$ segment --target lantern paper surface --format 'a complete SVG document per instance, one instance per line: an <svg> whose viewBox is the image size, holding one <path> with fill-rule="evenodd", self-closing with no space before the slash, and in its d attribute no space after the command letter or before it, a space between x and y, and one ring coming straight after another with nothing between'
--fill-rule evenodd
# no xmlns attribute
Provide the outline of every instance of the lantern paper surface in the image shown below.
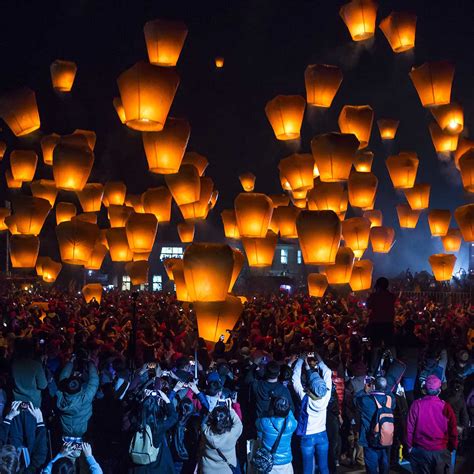
<svg viewBox="0 0 474 474"><path fill-rule="evenodd" d="M281 160L280 161L278 167L281 175L285 177L293 193L310 189L313 187L313 179L314 159L311 154L294 154Z"/></svg>
<svg viewBox="0 0 474 474"><path fill-rule="evenodd" d="M106 234L111 260L114 262L127 262L132 261L133 257L133 251L130 249L128 241L125 226L120 228L113 228L107 229Z"/></svg>
<svg viewBox="0 0 474 474"><path fill-rule="evenodd" d="M62 264L53 260L48 256L43 263L42 274L43 281L48 282L46 283L51 283L55 282L62 268Z"/></svg>
<svg viewBox="0 0 474 474"><path fill-rule="evenodd" d="M296 226L296 221L297 217L302 210L296 207L286 206L281 206L273 210L273 215L276 221L279 231L281 237L283 238L294 239L298 238Z"/></svg>
<svg viewBox="0 0 474 474"><path fill-rule="evenodd" d="M372 247L373 252L378 253L389 253L394 243L395 232L393 228L386 226L381 226L379 227L372 227L370 233L370 240Z"/></svg>
<svg viewBox="0 0 474 474"><path fill-rule="evenodd" d="M56 59L51 65L50 70L53 88L61 92L70 92L73 86L73 85L77 70L77 66L74 62L70 61Z"/></svg>
<svg viewBox="0 0 474 474"><path fill-rule="evenodd" d="M454 66L450 63L446 61L439 61L435 62L428 62L416 68L413 68L409 74L412 81L417 91L423 106L428 107L449 104L451 100L451 89L454 76Z"/></svg>
<svg viewBox="0 0 474 474"><path fill-rule="evenodd" d="M189 243L193 241L194 239L195 227L194 223L186 222L182 222L177 225L178 234L182 243Z"/></svg>
<svg viewBox="0 0 474 474"><path fill-rule="evenodd" d="M450 210L444 209L431 209L428 213L428 221L432 237L441 237L445 235L448 231L451 220L451 214Z"/></svg>
<svg viewBox="0 0 474 474"><path fill-rule="evenodd" d="M440 281L447 281L451 280L454 267L457 259L455 255L451 254L434 254L429 257L429 262L431 266L435 280Z"/></svg>
<svg viewBox="0 0 474 474"><path fill-rule="evenodd" d="M73 203L65 202L58 202L56 206L56 226L63 222L71 221L72 217L76 216L77 211L76 207Z"/></svg>
<svg viewBox="0 0 474 474"><path fill-rule="evenodd" d="M198 153L194 152L185 152L183 159L182 164L191 165L195 167L198 172L199 176L203 176L206 169L209 163L206 157Z"/></svg>
<svg viewBox="0 0 474 474"><path fill-rule="evenodd" d="M428 184L416 184L410 189L406 189L404 190L406 198L412 210L420 210L425 209L429 207L429 203L431 186Z"/></svg>
<svg viewBox="0 0 474 474"><path fill-rule="evenodd" d="M379 26L390 45L390 46L395 53L401 53L409 50L415 47L416 24L417 16L407 12L392 12L389 16L382 20Z"/></svg>
<svg viewBox="0 0 474 474"><path fill-rule="evenodd" d="M474 204L468 204L459 207L455 210L454 215L457 223L461 232L463 239L467 242L474 242Z"/></svg>
<svg viewBox="0 0 474 474"><path fill-rule="evenodd" d="M174 199L178 206L195 202L200 199L201 181L197 170L194 166L187 164L183 164L180 168L179 172L175 174L165 175L165 181Z"/></svg>
<svg viewBox="0 0 474 474"><path fill-rule="evenodd" d="M99 283L92 283L85 285L82 289L82 293L85 301L88 304L93 301L98 302L96 303L100 304L102 296L103 289L101 284Z"/></svg>
<svg viewBox="0 0 474 474"><path fill-rule="evenodd" d="M386 163L393 185L395 189L404 189L413 188L415 181L419 164L419 160L415 152L401 152L397 155L392 155L387 158Z"/></svg>
<svg viewBox="0 0 474 474"><path fill-rule="evenodd" d="M337 213L340 212L345 196L344 186L340 183L336 182L331 182L327 183L316 180L315 183L314 189L308 193L308 206L309 210L331 210Z"/></svg>
<svg viewBox="0 0 474 474"><path fill-rule="evenodd" d="M103 197L103 202L106 207L108 207L111 205L117 205L121 206L124 204L126 193L126 185L122 181L110 182L110 181L105 184L104 188Z"/></svg>
<svg viewBox="0 0 474 474"><path fill-rule="evenodd" d="M330 65L320 64L308 65L305 72L306 102L310 105L327 108L331 106L333 100L343 80L343 74L339 67Z"/></svg>
<svg viewBox="0 0 474 474"><path fill-rule="evenodd" d="M224 230L225 237L231 239L240 239L240 236L237 224L235 213L234 209L228 209L221 212L221 217L223 222Z"/></svg>
<svg viewBox="0 0 474 474"><path fill-rule="evenodd" d="M372 128L374 114L372 108L368 105L359 106L345 105L342 109L338 119L338 123L341 133L348 134L354 134L359 141L359 149L367 147L369 141Z"/></svg>
<svg viewBox="0 0 474 474"><path fill-rule="evenodd" d="M306 103L303 97L299 96L290 96L278 95L266 104L265 112L269 121L278 140L293 140L300 138L300 131Z"/></svg>
<svg viewBox="0 0 474 474"><path fill-rule="evenodd" d="M87 183L81 191L76 191L77 196L80 202L82 208L84 212L99 212L101 208L104 190L104 186L100 183Z"/></svg>
<svg viewBox="0 0 474 474"><path fill-rule="evenodd" d="M229 287L229 293L232 292L234 286L238 278L246 260L244 255L239 249L235 248L232 247L233 255L234 262L232 275L231 280Z"/></svg>
<svg viewBox="0 0 474 474"><path fill-rule="evenodd" d="M104 259L108 251L107 247L99 242L96 242L93 248L93 250L88 261L85 265L85 268L89 270L100 270Z"/></svg>
<svg viewBox="0 0 474 474"><path fill-rule="evenodd" d="M174 281L176 289L176 297L178 301L187 302L191 302L184 276L184 267L182 259L176 259L176 261L172 262L171 269L173 277L172 280Z"/></svg>
<svg viewBox="0 0 474 474"><path fill-rule="evenodd" d="M125 124L126 120L125 111L120 97L115 97L113 100L113 105L122 124Z"/></svg>
<svg viewBox="0 0 474 474"><path fill-rule="evenodd" d="M364 217L353 217L342 222L342 235L346 247L348 247L354 251L363 251L368 248L371 224L370 220Z"/></svg>
<svg viewBox="0 0 474 474"><path fill-rule="evenodd" d="M474 192L474 148L473 148L463 154L459 160L459 165L463 186L466 191L472 193Z"/></svg>
<svg viewBox="0 0 474 474"><path fill-rule="evenodd" d="M354 254L350 247L340 247L336 255L335 263L324 267L326 276L329 284L345 284L349 283L351 277L354 260Z"/></svg>
<svg viewBox="0 0 474 474"><path fill-rule="evenodd" d="M371 151L358 151L355 156L354 167L357 172L367 173L371 172L374 155Z"/></svg>
<svg viewBox="0 0 474 474"><path fill-rule="evenodd" d="M25 182L33 180L37 165L38 160L38 156L34 151L30 150L13 150L10 155L10 164L12 176L14 180Z"/></svg>
<svg viewBox="0 0 474 474"><path fill-rule="evenodd" d="M326 275L317 273L310 273L307 278L308 284L309 295L313 297L322 298L328 286L328 283Z"/></svg>
<svg viewBox="0 0 474 474"><path fill-rule="evenodd" d="M133 208L127 206L117 205L110 205L108 208L108 216L111 228L116 228L125 227L126 223L129 218L134 212Z"/></svg>
<svg viewBox="0 0 474 474"><path fill-rule="evenodd" d="M435 121L429 125L429 129L433 144L436 152L447 152L456 151L458 144L458 135L450 133L444 132Z"/></svg>
<svg viewBox="0 0 474 474"><path fill-rule="evenodd" d="M235 199L234 204L235 214L240 237L260 238L264 238L267 233L272 216L273 210L273 203L266 195L258 193L240 193Z"/></svg>
<svg viewBox="0 0 474 474"><path fill-rule="evenodd" d="M352 0L341 7L339 13L348 29L353 41L362 41L370 38L374 36L377 8L377 4L370 0Z"/></svg>
<svg viewBox="0 0 474 474"><path fill-rule="evenodd" d="M147 261L137 261L135 262L129 262L125 264L125 270L131 281L131 284L135 286L135 285L148 284L148 277L149 265Z"/></svg>
<svg viewBox="0 0 474 474"><path fill-rule="evenodd" d="M165 223L170 221L171 217L171 203L172 197L170 191L164 186L156 188L151 188L142 194L142 203L144 212L154 214L159 223Z"/></svg>
<svg viewBox="0 0 474 474"><path fill-rule="evenodd" d="M349 283L352 291L361 291L370 289L372 285L373 263L369 260L360 260L355 262L353 266L350 281Z"/></svg>
<svg viewBox="0 0 474 474"><path fill-rule="evenodd" d="M42 198L23 195L18 195L11 200L18 232L22 234L37 235L40 233L46 219L51 209L51 206L48 200Z"/></svg>
<svg viewBox="0 0 474 474"><path fill-rule="evenodd" d="M353 171L350 176L348 182L348 195L349 201L352 207L366 208L371 209L373 206L378 185L378 180L375 174Z"/></svg>
<svg viewBox="0 0 474 474"><path fill-rule="evenodd" d="M462 107L456 103L452 103L431 108L432 113L439 126L443 132L448 134L457 135L463 131L464 125L464 115Z"/></svg>
<svg viewBox="0 0 474 474"><path fill-rule="evenodd" d="M272 265L278 238L276 233L271 230L269 230L264 238L254 238L242 237L242 241L249 266L259 268L268 267Z"/></svg>
<svg viewBox="0 0 474 474"><path fill-rule="evenodd" d="M47 200L50 204L52 208L55 203L58 192L57 188L56 188L54 180L50 180L40 179L41 180L32 181L30 185L31 190L34 197L42 198Z"/></svg>
<svg viewBox="0 0 474 474"><path fill-rule="evenodd" d="M454 228L450 228L445 236L442 236L441 239L445 252L457 252L460 248L462 243L462 239L461 230Z"/></svg>
<svg viewBox="0 0 474 474"><path fill-rule="evenodd" d="M32 133L40 127L40 119L37 106L35 92L25 86L5 94L0 97L0 116L6 123L16 136L23 136Z"/></svg>
<svg viewBox="0 0 474 474"><path fill-rule="evenodd" d="M94 155L91 149L86 144L86 140L81 140L83 145L74 145L70 143L61 142L56 145L53 152L53 175L57 188L70 191L82 191L86 184L93 166L94 160Z"/></svg>
<svg viewBox="0 0 474 474"><path fill-rule="evenodd" d="M62 262L77 265L87 265L99 235L99 230L97 225L77 220L73 221L63 222L56 227L56 231L60 252Z"/></svg>
<svg viewBox="0 0 474 474"><path fill-rule="evenodd" d="M243 190L247 192L252 192L254 189L255 182L256 178L254 174L250 172L246 172L239 175L239 179L241 183Z"/></svg>
<svg viewBox="0 0 474 474"><path fill-rule="evenodd" d="M143 214L134 214L130 215L130 216L126 222L126 233L130 249L134 252L143 253L152 251L158 227L158 221L154 214L145 213Z"/></svg>
<svg viewBox="0 0 474 474"><path fill-rule="evenodd" d="M382 211L373 209L375 210L368 210L363 212L363 217L368 218L371 224L371 227L378 226L382 226L383 224L383 218Z"/></svg>
<svg viewBox="0 0 474 474"><path fill-rule="evenodd" d="M10 257L13 268L34 268L35 266L39 251L39 237L32 235L12 235L10 242Z"/></svg>
<svg viewBox="0 0 474 474"><path fill-rule="evenodd" d="M394 139L399 125L399 121L392 119L378 119L377 123L382 141L383 140L390 140Z"/></svg>
<svg viewBox="0 0 474 474"><path fill-rule="evenodd" d="M412 229L416 228L421 212L421 210L412 210L408 204L400 204L396 206L396 207L400 228Z"/></svg>

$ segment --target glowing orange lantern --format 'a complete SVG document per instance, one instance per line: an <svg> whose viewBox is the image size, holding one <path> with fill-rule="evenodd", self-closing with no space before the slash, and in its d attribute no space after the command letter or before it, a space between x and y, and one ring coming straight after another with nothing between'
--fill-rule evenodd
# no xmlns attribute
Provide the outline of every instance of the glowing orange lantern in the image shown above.
<svg viewBox="0 0 474 474"><path fill-rule="evenodd" d="M455 219L460 229L463 239L467 242L474 242L474 204L466 204L468 205L461 206L456 209L454 215L455 215Z"/></svg>
<svg viewBox="0 0 474 474"><path fill-rule="evenodd" d="M287 195L283 194L275 195L274 193L273 195L269 195L269 197L272 201L273 203L273 207L276 208L282 206L288 206L290 199Z"/></svg>
<svg viewBox="0 0 474 474"><path fill-rule="evenodd" d="M428 213L428 221L431 233L433 237L439 237L444 236L448 232L449 226L451 219L451 214L450 210L442 209L431 209Z"/></svg>
<svg viewBox="0 0 474 474"><path fill-rule="evenodd" d="M371 208L373 205L378 185L378 178L372 173L366 173L354 171L351 174L348 181L348 195L351 206L363 208Z"/></svg>
<svg viewBox="0 0 474 474"><path fill-rule="evenodd" d="M165 175L165 181L174 199L178 206L195 202L200 199L201 184L200 177L196 168L189 164L183 164L180 168L179 172L175 174Z"/></svg>
<svg viewBox="0 0 474 474"><path fill-rule="evenodd" d="M59 142L61 137L54 133L53 134L47 135L42 138L40 142L43 156L43 162L47 165L51 166L53 163L53 151L55 147Z"/></svg>
<svg viewBox="0 0 474 474"><path fill-rule="evenodd" d="M416 25L417 16L413 14L405 12L392 12L389 16L382 20L379 26L389 43L392 49L395 53L399 53L407 51L411 49L415 46Z"/></svg>
<svg viewBox="0 0 474 474"><path fill-rule="evenodd" d="M266 195L258 193L240 193L235 199L234 204L236 219L240 237L263 238L266 236L272 216L273 210L273 203Z"/></svg>
<svg viewBox="0 0 474 474"><path fill-rule="evenodd" d="M107 247L99 242L96 242L93 248L92 252L88 261L85 265L85 268L89 270L100 270L104 259L108 251Z"/></svg>
<svg viewBox="0 0 474 474"><path fill-rule="evenodd" d="M296 207L286 206L280 206L274 210L273 215L279 230L280 236L283 238L288 238L292 239L298 237L296 226L296 221L297 217L302 210Z"/></svg>
<svg viewBox="0 0 474 474"><path fill-rule="evenodd" d="M120 97L115 97L113 100L113 105L122 124L125 124L126 120L125 111Z"/></svg>
<svg viewBox="0 0 474 474"><path fill-rule="evenodd" d="M147 213L141 214L134 214L130 215L130 216L126 222L126 235L130 249L135 253L143 253L152 251L158 227L158 221L155 215Z"/></svg>
<svg viewBox="0 0 474 474"><path fill-rule="evenodd" d="M350 248L346 247L340 247L337 252L334 264L325 266L324 270L329 284L345 284L349 283L351 277L354 260L354 253Z"/></svg>
<svg viewBox="0 0 474 474"><path fill-rule="evenodd" d="M454 228L450 228L446 234L446 235L441 237L441 239L445 252L457 252L460 248L462 243L462 239L461 230Z"/></svg>
<svg viewBox="0 0 474 474"><path fill-rule="evenodd" d="M194 223L184 222L182 222L177 225L178 234L182 243L189 243L193 241L194 239L195 227Z"/></svg>
<svg viewBox="0 0 474 474"><path fill-rule="evenodd" d="M428 62L416 68L413 68L409 74L412 81L417 91L423 106L428 107L449 104L451 100L451 90L454 73L454 66L450 63L446 61L439 61L435 62Z"/></svg>
<svg viewBox="0 0 474 474"><path fill-rule="evenodd" d="M234 260L232 249L227 245L223 244L205 243L193 243L185 250L183 258L184 270L184 276L189 296L192 301L202 301L206 302L217 301L225 301L233 272Z"/></svg>
<svg viewBox="0 0 474 474"><path fill-rule="evenodd" d="M175 263L180 262L181 262L182 265L182 260L179 258L167 258L162 262L166 272L169 279L169 280L173 280L174 278L172 268ZM183 281L184 279L184 273L183 275Z"/></svg>
<svg viewBox="0 0 474 474"><path fill-rule="evenodd" d="M215 60L215 65L217 69L223 68L224 64L224 58L222 57L216 57Z"/></svg>
<svg viewBox="0 0 474 474"><path fill-rule="evenodd" d="M326 275L317 273L310 273L307 278L309 295L318 298L322 298L328 286L328 281Z"/></svg>
<svg viewBox="0 0 474 474"><path fill-rule="evenodd" d="M11 213L10 209L0 207L0 232L8 229L8 228L5 222L5 218L7 218Z"/></svg>
<svg viewBox="0 0 474 474"><path fill-rule="evenodd" d="M10 164L12 176L14 180L25 182L26 181L32 181L36 170L38 158L36 153L31 150L13 150L10 155Z"/></svg>
<svg viewBox="0 0 474 474"><path fill-rule="evenodd" d="M378 226L382 226L383 224L383 218L382 211L378 210L367 210L363 212L363 217L368 218L371 224L371 227Z"/></svg>
<svg viewBox="0 0 474 474"><path fill-rule="evenodd" d="M47 216L51 208L49 201L45 199L23 195L15 197L12 201L16 225L18 232L22 234L37 235L40 233Z"/></svg>
<svg viewBox="0 0 474 474"><path fill-rule="evenodd" d="M42 276L43 274L43 268L44 264L49 257L38 256L36 262L35 268L37 276Z"/></svg>
<svg viewBox="0 0 474 474"><path fill-rule="evenodd" d="M399 125L399 121L391 119L378 119L377 123L382 141L383 140L390 140L394 139Z"/></svg>
<svg viewBox="0 0 474 474"><path fill-rule="evenodd" d="M372 285L373 263L369 260L359 260L353 264L351 277L349 283L352 291L361 291L370 289Z"/></svg>
<svg viewBox="0 0 474 474"><path fill-rule="evenodd" d="M474 148L472 148L462 155L459 160L459 166L461 174L464 189L469 192L474 192Z"/></svg>
<svg viewBox="0 0 474 474"><path fill-rule="evenodd" d="M46 283L51 283L55 282L62 268L62 264L53 260L47 256L43 263L42 274L43 281L48 282Z"/></svg>
<svg viewBox="0 0 474 474"><path fill-rule="evenodd" d="M100 283L92 283L85 285L82 289L82 293L85 301L88 304L94 301L100 304L102 296L103 288Z"/></svg>
<svg viewBox="0 0 474 474"><path fill-rule="evenodd" d="M72 217L71 220L77 219L82 221L87 222L94 224L97 224L97 214L93 212L89 212L85 213L81 213L77 215Z"/></svg>
<svg viewBox="0 0 474 474"><path fill-rule="evenodd" d="M13 189L20 189L22 186L22 181L16 180L14 180L10 169L5 170L5 178L7 185L8 188Z"/></svg>
<svg viewBox="0 0 474 474"><path fill-rule="evenodd" d="M10 92L0 97L0 116L5 122L16 136L23 136L31 133L40 127L40 119L37 106L35 92L25 86Z"/></svg>
<svg viewBox="0 0 474 474"><path fill-rule="evenodd" d="M143 213L145 212L143 206L142 199L142 195L138 194L127 194L125 200L125 205L133 208L135 212L139 213Z"/></svg>
<svg viewBox="0 0 474 474"><path fill-rule="evenodd" d="M156 19L147 22L144 27L144 34L150 63L155 65L167 67L176 66L178 60L186 38L188 30L185 24L179 21L173 21L160 19Z"/></svg>
<svg viewBox="0 0 474 474"><path fill-rule="evenodd" d="M451 254L434 254L429 257L429 262L431 266L435 280L440 281L447 281L451 280L454 267L457 259L455 255Z"/></svg>
<svg viewBox="0 0 474 474"><path fill-rule="evenodd" d="M103 194L103 202L106 207L108 207L111 205L117 205L121 206L124 204L126 193L126 185L120 181L115 182L107 182L104 187Z"/></svg>
<svg viewBox="0 0 474 474"><path fill-rule="evenodd" d="M459 169L459 161L461 156L465 153L472 148L474 148L474 140L466 139L468 138L461 137L458 141L458 145L456 150L454 154L454 161L457 168Z"/></svg>
<svg viewBox="0 0 474 474"><path fill-rule="evenodd" d="M278 238L277 239L277 234L270 230L269 230L264 238L253 238L243 237L242 241L247 259L250 267L258 267L256 268L268 267L272 265L273 260Z"/></svg>
<svg viewBox="0 0 474 474"><path fill-rule="evenodd" d="M212 179L208 177L202 176L200 179L200 196L198 201L192 203L184 204L180 205L179 207L183 217L186 220L198 220L206 218L209 210L209 205L213 190L214 183Z"/></svg>
<svg viewBox="0 0 474 474"><path fill-rule="evenodd" d="M108 216L111 228L116 228L125 227L126 223L129 218L134 212L133 208L127 206L117 205L110 205L108 208Z"/></svg>
<svg viewBox="0 0 474 474"><path fill-rule="evenodd" d="M75 265L86 265L90 258L99 235L99 230L97 225L78 220L61 222L56 228L56 233L60 249L61 259L63 262Z"/></svg>
<svg viewBox="0 0 474 474"><path fill-rule="evenodd" d="M342 222L342 234L345 244L345 246L351 248L356 256L363 254L363 251L368 248L369 237L370 233L371 223L366 217L355 217Z"/></svg>
<svg viewBox="0 0 474 474"><path fill-rule="evenodd" d="M195 167L198 172L199 176L203 176L206 169L209 163L206 157L198 153L194 152L185 152L183 159L182 164L191 165Z"/></svg>
<svg viewBox="0 0 474 474"><path fill-rule="evenodd" d="M233 271L231 280L228 291L231 292L237 280L245 262L245 257L243 253L238 249L232 247L234 262Z"/></svg>
<svg viewBox="0 0 474 474"><path fill-rule="evenodd" d="M313 187L313 179L314 159L311 154L294 154L281 160L278 167L280 171L280 174L284 176L288 182L293 193L310 189Z"/></svg>
<svg viewBox="0 0 474 474"><path fill-rule="evenodd" d="M63 222L71 221L72 217L76 216L77 212L76 207L73 203L65 202L58 202L56 206L56 224L58 225Z"/></svg>
<svg viewBox="0 0 474 474"><path fill-rule="evenodd" d="M433 107L431 111L439 126L445 134L446 133L456 135L463 131L464 125L464 116L462 107L458 104L454 103L450 103L450 104Z"/></svg>
<svg viewBox="0 0 474 474"><path fill-rule="evenodd" d="M132 261L135 262L146 261L147 263L152 252L134 252L133 255Z"/></svg>
<svg viewBox="0 0 474 474"><path fill-rule="evenodd" d="M72 88L76 74L77 70L77 66L74 62L70 61L61 60L57 59L51 64L50 69L51 76L53 88L61 92L70 92Z"/></svg>
<svg viewBox="0 0 474 474"><path fill-rule="evenodd" d="M355 156L354 167L357 172L367 173L371 172L374 154L369 151L358 151Z"/></svg>
<svg viewBox="0 0 474 474"><path fill-rule="evenodd" d="M420 214L421 214L421 210L412 210L408 204L400 204L396 206L396 207L400 228L413 229L415 228L418 222Z"/></svg>
<svg viewBox="0 0 474 474"><path fill-rule="evenodd" d="M214 208L217 202L219 195L219 191L216 189L214 189L211 195L211 196L209 204L211 210Z"/></svg>
<svg viewBox="0 0 474 474"><path fill-rule="evenodd" d="M320 64L313 65L308 65L305 71L306 101L310 105L327 108L330 107L343 79L343 74L339 67L330 65Z"/></svg>
<svg viewBox="0 0 474 474"><path fill-rule="evenodd" d="M35 266L39 251L39 237L32 235L13 235L10 240L10 257L13 268L34 268Z"/></svg>
<svg viewBox="0 0 474 474"><path fill-rule="evenodd" d="M362 41L370 38L374 36L376 16L377 12L377 4L370 0L352 0L341 7L339 13L348 29L353 41Z"/></svg>
<svg viewBox="0 0 474 474"><path fill-rule="evenodd" d="M95 131L80 129L75 129L73 134L62 138L67 140L71 143L79 143L78 140L79 139L85 138L87 144L91 151L94 150L97 137Z"/></svg>
<svg viewBox="0 0 474 474"><path fill-rule="evenodd" d="M314 189L308 193L308 206L309 210L331 210L339 214L344 198L344 188L342 184L336 182L324 183L317 180L315 182Z"/></svg>
<svg viewBox="0 0 474 474"><path fill-rule="evenodd" d="M397 155L392 155L387 158L386 163L393 185L395 189L404 189L413 188L415 181L419 164L419 160L415 152L402 152Z"/></svg>
<svg viewBox="0 0 474 474"><path fill-rule="evenodd" d="M81 191L76 191L77 196L84 212L99 212L101 208L104 190L104 186L100 183L87 183Z"/></svg>
<svg viewBox="0 0 474 474"><path fill-rule="evenodd" d="M247 192L252 192L254 189L255 182L256 178L254 174L250 172L245 172L247 173L242 173L239 177L243 190Z"/></svg>
<svg viewBox="0 0 474 474"><path fill-rule="evenodd" d="M111 260L114 262L125 262L132 261L133 255L133 251L130 249L128 241L125 227L120 228L113 228L107 229L106 234Z"/></svg>
<svg viewBox="0 0 474 474"><path fill-rule="evenodd" d="M159 223L165 223L170 221L171 217L171 203L172 197L168 189L164 185L156 188L151 188L142 194L142 198L143 208L146 213L154 214Z"/></svg>
<svg viewBox="0 0 474 474"><path fill-rule="evenodd" d="M107 229L99 229L99 236L97 242L98 243L100 243L106 247L108 251L109 247L108 242L106 237L106 233Z"/></svg>
<svg viewBox="0 0 474 474"><path fill-rule="evenodd" d="M278 95L266 104L265 112L269 121L278 140L293 140L300 138L300 131L305 108L305 101L303 97L294 95L290 96Z"/></svg>
<svg viewBox="0 0 474 474"><path fill-rule="evenodd" d="M359 146L359 142L354 134L327 133L314 137L311 142L312 153L320 174L320 180L324 182L330 182L345 181L348 179L353 162L355 154Z"/></svg>
<svg viewBox="0 0 474 474"><path fill-rule="evenodd" d="M129 262L125 264L125 270L127 274L130 278L132 285L139 285L148 283L148 277L149 265L147 261L142 260L134 262Z"/></svg>
<svg viewBox="0 0 474 474"><path fill-rule="evenodd" d="M225 237L231 239L240 239L240 234L238 229L235 211L231 209L221 211L221 217L223 222Z"/></svg>
<svg viewBox="0 0 474 474"><path fill-rule="evenodd" d="M432 122L429 126L430 133L433 143L436 152L445 152L456 151L458 144L458 135L455 135L448 133L443 132L436 122Z"/></svg>
<svg viewBox="0 0 474 474"><path fill-rule="evenodd" d="M367 147L369 141L372 128L373 118L374 113L370 105L358 106L345 105L341 111L338 120L338 124L341 132L347 134L354 134L359 141L359 149Z"/></svg>
<svg viewBox="0 0 474 474"><path fill-rule="evenodd" d="M127 126L133 129L141 131L161 131L165 123L179 83L179 77L173 69L166 69L142 61L137 63L129 69L121 74L117 80L121 98L125 113Z"/></svg>
<svg viewBox="0 0 474 474"><path fill-rule="evenodd" d="M431 186L428 184L416 184L410 189L405 189L405 195L408 202L412 210L421 210L429 207L430 192Z"/></svg>
<svg viewBox="0 0 474 474"><path fill-rule="evenodd" d="M58 191L55 185L54 180L50 180L40 179L41 180L32 181L30 185L31 190L34 197L46 199L50 204L52 208L55 203Z"/></svg>
<svg viewBox="0 0 474 474"><path fill-rule="evenodd" d="M169 263L170 267L170 271L172 272L172 276L171 280L174 280L176 291L176 297L178 301L187 302L191 302L184 276L184 265L182 259L177 259L174 261ZM167 262L175 259L170 259L165 262Z"/></svg>
<svg viewBox="0 0 474 474"><path fill-rule="evenodd" d="M372 247L373 252L378 253L389 253L394 243L395 232L392 227L384 226L379 227L372 227L370 233L370 240Z"/></svg>
<svg viewBox="0 0 474 474"><path fill-rule="evenodd" d="M0 162L4 155L7 148L7 146L5 142L4 141L0 141Z"/></svg>

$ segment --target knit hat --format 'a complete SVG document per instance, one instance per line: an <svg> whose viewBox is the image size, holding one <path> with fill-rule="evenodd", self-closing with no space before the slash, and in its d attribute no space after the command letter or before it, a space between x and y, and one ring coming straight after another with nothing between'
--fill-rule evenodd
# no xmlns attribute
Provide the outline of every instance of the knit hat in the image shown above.
<svg viewBox="0 0 474 474"><path fill-rule="evenodd" d="M435 391L440 389L442 384L441 380L435 375L431 375L426 378L425 387L426 389L431 391L431 390Z"/></svg>
<svg viewBox="0 0 474 474"><path fill-rule="evenodd" d="M320 376L318 372L312 372L309 378L309 387L311 392L318 397L321 398L327 393L327 388L326 384L322 378Z"/></svg>

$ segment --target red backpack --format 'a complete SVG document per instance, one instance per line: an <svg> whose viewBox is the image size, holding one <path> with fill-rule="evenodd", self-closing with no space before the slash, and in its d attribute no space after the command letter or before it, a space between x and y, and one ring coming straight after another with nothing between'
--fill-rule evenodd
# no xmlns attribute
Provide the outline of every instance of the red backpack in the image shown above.
<svg viewBox="0 0 474 474"><path fill-rule="evenodd" d="M382 406L375 396L373 396L377 409L372 420L371 429L368 440L371 447L378 448L390 447L393 443L394 433L394 414L391 406L392 402L392 398L386 395L386 404Z"/></svg>

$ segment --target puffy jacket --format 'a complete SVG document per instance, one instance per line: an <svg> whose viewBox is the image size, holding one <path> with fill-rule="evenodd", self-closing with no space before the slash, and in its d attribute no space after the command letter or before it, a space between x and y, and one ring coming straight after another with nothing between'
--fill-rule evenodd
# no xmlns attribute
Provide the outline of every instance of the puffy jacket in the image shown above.
<svg viewBox="0 0 474 474"><path fill-rule="evenodd" d="M292 462L292 455L291 444L292 436L297 426L297 422L292 412L290 410L287 420L286 426L277 449L273 456L275 465L284 465ZM284 422L284 418L269 417L265 417L256 420L257 429L262 438L263 446L269 450L271 450L279 433L283 427Z"/></svg>

